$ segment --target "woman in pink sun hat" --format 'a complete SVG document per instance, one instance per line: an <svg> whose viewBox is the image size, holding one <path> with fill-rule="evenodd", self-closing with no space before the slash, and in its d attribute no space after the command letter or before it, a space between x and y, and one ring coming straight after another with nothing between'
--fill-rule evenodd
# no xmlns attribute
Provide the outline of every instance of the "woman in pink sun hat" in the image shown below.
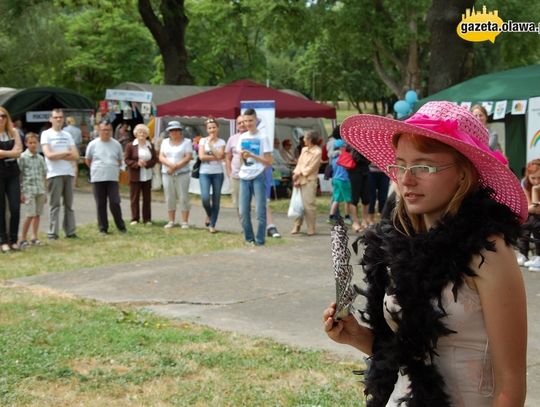
<svg viewBox="0 0 540 407"><path fill-rule="evenodd" d="M509 169L505 158L488 147L488 133L484 126L466 110L450 102L429 102L405 122L372 115L358 115L347 118L340 127L343 139L385 172L397 183L398 201L392 221L384 221L367 231L362 239L365 246L362 262L367 288L363 293L367 301L359 322L352 314L334 324L335 304L331 304L323 313L325 331L333 341L353 346L368 356L365 377L365 392L368 407L454 406L459 407L523 406L526 392L526 361L527 329L526 302L523 281L513 248L520 233L520 225L527 217L527 201L517 178Z"/></svg>

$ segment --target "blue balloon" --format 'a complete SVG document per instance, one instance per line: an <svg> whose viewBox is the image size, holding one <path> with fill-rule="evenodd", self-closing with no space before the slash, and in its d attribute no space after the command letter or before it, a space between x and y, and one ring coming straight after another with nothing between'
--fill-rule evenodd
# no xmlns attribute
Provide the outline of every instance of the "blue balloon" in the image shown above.
<svg viewBox="0 0 540 407"><path fill-rule="evenodd" d="M399 114L400 113L403 115L405 115L409 113L411 109L409 104L406 101L402 100L398 100L394 105L394 111Z"/></svg>
<svg viewBox="0 0 540 407"><path fill-rule="evenodd" d="M409 104L414 105L414 103L418 101L418 97L416 92L413 90L408 90L405 95L405 99Z"/></svg>
<svg viewBox="0 0 540 407"><path fill-rule="evenodd" d="M407 116L407 114L397 113L397 119L400 119Z"/></svg>

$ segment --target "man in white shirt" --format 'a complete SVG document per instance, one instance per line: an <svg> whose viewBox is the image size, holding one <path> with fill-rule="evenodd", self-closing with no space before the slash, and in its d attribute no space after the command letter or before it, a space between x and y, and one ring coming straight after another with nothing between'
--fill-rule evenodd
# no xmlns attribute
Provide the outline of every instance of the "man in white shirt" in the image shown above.
<svg viewBox="0 0 540 407"><path fill-rule="evenodd" d="M122 233L126 233L126 227L122 215L120 203L119 182L120 167L123 162L123 152L121 144L112 137L112 124L107 120L103 120L99 125L99 137L91 141L87 147L85 159L87 165L90 169L94 196L97 208L97 215L99 231L102 234L108 234L107 199L117 229Z"/></svg>
<svg viewBox="0 0 540 407"><path fill-rule="evenodd" d="M264 245L266 232L266 178L264 173L265 167L272 165L272 147L269 143L268 139L257 129L257 117L254 109L249 108L244 113L243 117L245 126L247 131L241 134L237 146L242 158L242 164L239 171L240 185L239 208L240 217L245 239L248 244L259 245ZM256 236L254 233L251 218L251 201L253 196L255 197L256 213L258 224Z"/></svg>
<svg viewBox="0 0 540 407"><path fill-rule="evenodd" d="M52 125L50 129L44 131L41 135L41 144L47 167L47 174L50 210L50 219L48 233L49 240L55 240L59 238L60 216L61 197L64 207L64 216L63 225L65 234L67 238L76 238L76 229L75 218L73 208L73 189L74 163L78 162L79 154L71 135L67 132L62 130L64 119L63 111L60 109L53 109L49 119Z"/></svg>

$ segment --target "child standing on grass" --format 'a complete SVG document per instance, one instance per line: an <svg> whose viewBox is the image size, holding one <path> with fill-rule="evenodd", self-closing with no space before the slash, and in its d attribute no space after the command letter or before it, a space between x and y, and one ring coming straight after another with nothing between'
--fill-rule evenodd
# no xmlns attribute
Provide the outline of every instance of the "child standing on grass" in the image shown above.
<svg viewBox="0 0 540 407"><path fill-rule="evenodd" d="M345 146L344 140L339 139L334 142L334 150L339 150L340 152L331 160L332 170L332 187L333 189L332 202L330 210L330 214L327 222L333 224L338 220L339 215L336 214L340 203L344 203L345 216L344 221L347 224L352 224L352 220L350 216L350 203L352 200L351 185L347 169L337 163L341 149Z"/></svg>
<svg viewBox="0 0 540 407"><path fill-rule="evenodd" d="M46 168L45 160L38 152L39 142L39 138L37 134L30 132L25 136L25 142L27 149L22 153L18 163L20 168L21 190L21 203L23 203L23 210L25 215L25 219L23 224L21 240L19 244L22 250L30 245L28 244L37 245L42 244L38 238L38 234L40 219L46 200L45 186ZM30 244L27 240L27 236L30 225L32 225Z"/></svg>

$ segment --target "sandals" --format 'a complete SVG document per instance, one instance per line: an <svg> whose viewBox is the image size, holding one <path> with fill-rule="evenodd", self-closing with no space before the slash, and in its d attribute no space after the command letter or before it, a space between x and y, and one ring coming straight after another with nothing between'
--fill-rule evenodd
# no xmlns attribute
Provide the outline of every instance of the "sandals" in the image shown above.
<svg viewBox="0 0 540 407"><path fill-rule="evenodd" d="M357 226L355 225L352 226L353 231L358 234L363 232L366 228L366 226L362 224Z"/></svg>
<svg viewBox="0 0 540 407"><path fill-rule="evenodd" d="M38 246L42 244L42 243L39 239L35 238L37 239L31 239L31 244L35 246Z"/></svg>

